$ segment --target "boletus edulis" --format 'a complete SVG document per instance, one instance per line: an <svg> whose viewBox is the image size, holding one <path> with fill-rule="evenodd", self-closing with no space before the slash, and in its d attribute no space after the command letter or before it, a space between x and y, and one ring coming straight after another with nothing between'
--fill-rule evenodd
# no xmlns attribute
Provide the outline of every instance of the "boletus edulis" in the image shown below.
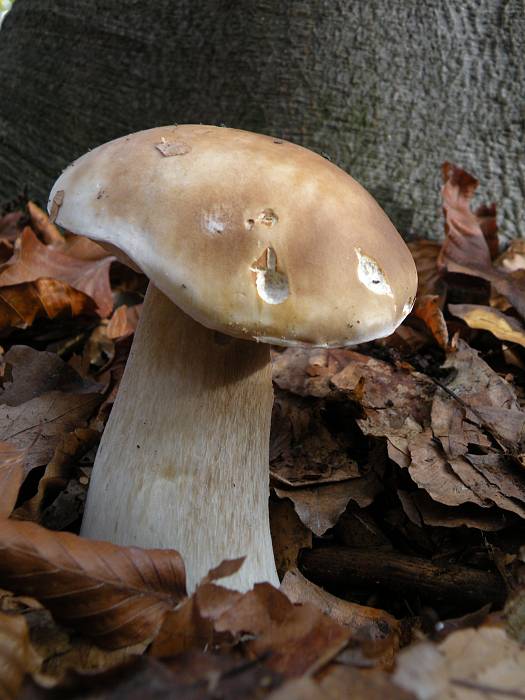
<svg viewBox="0 0 525 700"><path fill-rule="evenodd" d="M186 562L189 590L222 559L246 556L245 565L225 583L242 591L263 580L278 584L270 535L268 509L270 419L273 399L269 344L344 347L391 334L410 311L416 292L417 278L414 262L403 240L372 196L344 171L316 153L283 140L229 128L200 125L180 125L150 129L114 140L87 153L66 169L53 187L48 205L60 226L117 249L151 280L124 376L98 451L87 500L81 535L122 544L178 549Z"/></svg>

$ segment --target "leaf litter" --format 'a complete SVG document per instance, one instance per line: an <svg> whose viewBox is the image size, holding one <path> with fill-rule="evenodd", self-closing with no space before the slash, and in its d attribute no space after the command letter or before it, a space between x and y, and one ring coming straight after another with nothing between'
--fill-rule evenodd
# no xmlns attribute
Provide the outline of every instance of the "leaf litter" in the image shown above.
<svg viewBox="0 0 525 700"><path fill-rule="evenodd" d="M445 241L414 240L409 244L419 271L418 299L410 316L391 337L345 350L292 348L272 350L275 396L270 451L272 535L282 589L260 583L244 595L219 585L243 561L225 562L209 574L190 597L186 596L183 561L175 551L144 550L82 540L77 535L96 447L116 393L140 313L146 280L94 243L59 230L38 206L21 198L0 217L0 328L3 337L0 373L0 549L0 698L47 698L59 691L63 697L302 698L450 698L522 697L525 578L524 544L525 494L525 249L520 238L500 252L495 204L471 207L478 180L450 162L442 166Z"/></svg>

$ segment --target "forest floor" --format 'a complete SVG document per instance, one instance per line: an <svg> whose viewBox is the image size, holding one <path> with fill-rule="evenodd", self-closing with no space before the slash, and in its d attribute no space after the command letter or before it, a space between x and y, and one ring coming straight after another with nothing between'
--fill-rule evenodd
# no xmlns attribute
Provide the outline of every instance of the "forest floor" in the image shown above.
<svg viewBox="0 0 525 700"><path fill-rule="evenodd" d="M415 310L391 337L345 350L292 348L272 350L275 395L270 452L270 513L275 556L282 583L280 590L263 583L243 595L220 586L220 579L241 565L240 560L222 563L187 597L181 559L175 551L140 550L88 541L77 536L94 458L125 364L148 282L94 243L58 230L43 211L23 195L0 214L0 329L3 333L0 383L0 700L59 698L140 698L313 700L364 699L476 700L525 697L525 240L517 239L500 252L495 205L471 207L478 182L459 167L443 165L444 242L421 239L409 243L420 275Z"/></svg>

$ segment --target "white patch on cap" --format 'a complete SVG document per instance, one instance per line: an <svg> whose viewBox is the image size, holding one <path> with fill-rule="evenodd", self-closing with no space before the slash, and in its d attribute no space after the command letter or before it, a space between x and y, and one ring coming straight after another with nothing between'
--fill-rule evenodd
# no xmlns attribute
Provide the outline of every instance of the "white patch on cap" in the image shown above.
<svg viewBox="0 0 525 700"><path fill-rule="evenodd" d="M209 233L213 235L218 235L222 234L225 228L225 224L213 213L205 213L203 216L203 228Z"/></svg>
<svg viewBox="0 0 525 700"><path fill-rule="evenodd" d="M266 268L255 263L249 268L256 273L256 288L258 293L262 300L269 304L279 304L284 302L290 295L288 281L286 276L276 270L276 253L270 246L266 251Z"/></svg>
<svg viewBox="0 0 525 700"><path fill-rule="evenodd" d="M391 288L387 281L383 272L377 262L372 258L363 253L362 249L356 248L355 251L358 258L358 277L361 283L374 293L380 295L387 295L393 297L393 293Z"/></svg>

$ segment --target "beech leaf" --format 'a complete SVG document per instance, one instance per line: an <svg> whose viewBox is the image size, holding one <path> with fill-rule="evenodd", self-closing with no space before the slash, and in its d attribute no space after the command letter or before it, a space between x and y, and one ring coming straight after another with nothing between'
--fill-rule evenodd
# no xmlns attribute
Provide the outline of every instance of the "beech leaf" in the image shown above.
<svg viewBox="0 0 525 700"><path fill-rule="evenodd" d="M110 543L87 540L69 533L52 532L32 523L5 520L0 522L0 586L20 594L33 596L48 608L57 620L77 630L91 639L100 647L114 649L139 643L155 635L167 611L172 610L185 595L185 575L183 561L175 550L160 550L118 546Z"/></svg>
<svg viewBox="0 0 525 700"><path fill-rule="evenodd" d="M110 315L113 307L113 301L109 277L109 267L115 258L107 254L103 257L87 258L81 256L77 257L67 253L59 246L46 245L40 241L30 227L26 227L18 240L13 257L0 268L0 286L10 286L35 281L41 278L51 278L62 282L90 296L97 305L100 316L105 317Z"/></svg>
<svg viewBox="0 0 525 700"><path fill-rule="evenodd" d="M32 325L35 320L45 318L52 320L61 317L73 317L93 314L95 310L95 305L92 299L85 294L58 280L42 278L32 282L27 282L6 287L0 288L0 333L15 328L26 328Z"/></svg>
<svg viewBox="0 0 525 700"><path fill-rule="evenodd" d="M471 328L476 329L487 330L501 340L509 342L513 342L525 347L525 328L518 320L505 314L497 309L482 305L462 304L449 304L448 307L450 312L455 316L459 317Z"/></svg>
<svg viewBox="0 0 525 700"><path fill-rule="evenodd" d="M0 517L8 517L11 513L16 503L20 487L25 477L24 462L26 455L26 450L17 448L8 442L0 442Z"/></svg>
<svg viewBox="0 0 525 700"><path fill-rule="evenodd" d="M448 348L449 340L448 330L440 304L440 297L437 295L424 295L417 300L413 313L424 322L432 334L439 346L445 350Z"/></svg>

